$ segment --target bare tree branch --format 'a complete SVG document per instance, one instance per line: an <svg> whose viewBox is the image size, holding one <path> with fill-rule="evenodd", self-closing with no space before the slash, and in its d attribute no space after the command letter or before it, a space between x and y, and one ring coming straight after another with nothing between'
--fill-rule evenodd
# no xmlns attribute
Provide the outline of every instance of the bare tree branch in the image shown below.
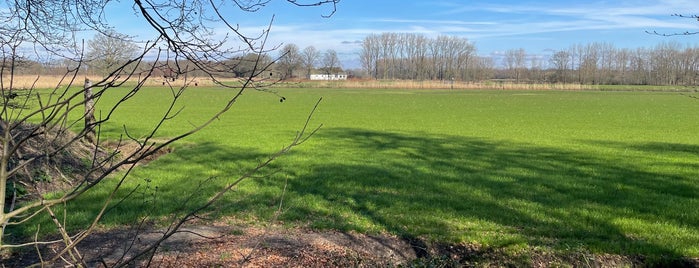
<svg viewBox="0 0 699 268"><path fill-rule="evenodd" d="M128 47L127 43L117 44L113 38L129 39L106 20L105 12L113 0L48 0L38 1L8 0L5 8L0 7L0 98L3 106L0 110L0 198L3 208L0 212L0 249L30 247L37 248L38 266L62 262L66 265L86 266L84 256L78 249L78 244L92 234L102 218L125 200L116 197L136 166L175 143L201 130L229 111L247 89L269 92L283 101L284 97L266 87L277 81L265 75L275 62L267 55L279 47L267 43L274 17L266 29L255 35L245 35L223 10L225 4L209 0L178 1L160 0L134 0L132 6L135 14L155 33L154 37L140 43L140 51L123 58L107 59L98 77L88 77L89 63L99 60L94 52L105 49L89 41L90 54L78 36L88 30L119 48ZM113 120L117 110L140 93L149 81L157 77L156 73L162 73L173 79L184 78L177 82L168 80L162 82L170 92L169 101L155 123L144 133L134 134L128 125L123 125L123 135L116 141L109 141L100 135L102 127ZM233 89L229 98L203 122L193 122L189 130L164 138L160 137L165 125L187 111L180 107L186 92L194 82L195 73L211 80L214 84ZM304 125L292 142L248 172L233 180L210 197L208 201L174 219L159 240L134 256L123 256L116 266L123 266L137 258L154 254L160 243L180 230L181 226L198 216L199 212L214 205L223 195L244 180L250 178L280 156L304 142L319 129L308 129L310 120L320 101L311 110ZM17 90L18 66L27 54L37 58L58 58L67 62L57 82L50 86L38 85L43 76L36 74L29 86L21 91ZM107 196L85 226L72 230L64 217L71 212L65 205L109 179L115 182ZM33 238L11 244L4 240L6 228L29 224L38 217L48 217L60 236L59 240L43 240L38 230ZM79 171L65 176L59 169L47 167L57 158L70 153L77 144L86 148L84 154L89 163L81 163ZM49 191L33 172L45 169L57 170L58 174L48 175L48 180L61 178L67 186L64 190L48 195ZM233 0L230 4L245 12L255 12L269 4L268 0ZM331 6L330 16L336 12L339 0L314 0L305 1L287 0L292 5L301 7ZM220 78L231 76L232 70L249 63L251 68L244 76L237 76L237 84L224 83ZM106 104L102 96L121 86L120 94L114 103ZM31 188L32 192L18 198L16 190L19 186ZM60 244L60 248L49 254L40 249L46 246ZM215 37L213 28L220 32L222 25L228 33L222 38ZM126 143L135 145L131 152L121 151ZM144 220L136 224L136 233L143 231ZM9 199L6 195L8 184L14 187ZM99 115L92 120L94 109L99 106ZM30 145L40 149L30 151ZM135 188L127 197L135 193Z"/></svg>
<svg viewBox="0 0 699 268"><path fill-rule="evenodd" d="M688 31L677 33L678 32L672 33L661 33L655 30L651 31L645 31L646 33L656 35L668 37L671 36L692 35L699 34L699 31ZM672 14L672 16L688 19L694 19L699 21L699 15L688 15L680 14L674 13L676 14Z"/></svg>

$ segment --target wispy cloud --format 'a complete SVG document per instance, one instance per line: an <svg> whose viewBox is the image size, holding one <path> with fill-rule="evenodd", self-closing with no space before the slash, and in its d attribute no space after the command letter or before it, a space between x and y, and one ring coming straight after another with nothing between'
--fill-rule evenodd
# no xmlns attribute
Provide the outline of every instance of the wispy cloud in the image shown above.
<svg viewBox="0 0 699 268"><path fill-rule="evenodd" d="M635 29L639 31L654 29L699 29L699 24L695 21L669 16L674 13L681 12L699 13L699 6L689 1L675 0L655 1L646 5L640 5L636 2L624 5L622 1L612 5L601 2L588 2L556 4L546 3L533 3L519 4L515 3L499 4L494 3L480 4L458 2L441 1L437 5L448 6L450 10L435 12L439 15L447 18L456 17L472 17L476 16L487 17L489 20L460 20L448 19L440 20L418 19L384 18L373 19L379 29L383 26L389 28L396 29L400 32L421 32L433 34L460 34L475 38L505 36L519 36L531 34L557 33L575 31L597 31Z"/></svg>
<svg viewBox="0 0 699 268"><path fill-rule="evenodd" d="M506 14L537 14L558 15L577 16L600 15L607 16L630 15L666 15L687 12L694 15L699 10L696 1L674 0L662 0L660 1L646 1L645 3L638 1L577 1L555 2L548 1L534 2L513 2L503 3L493 2L481 4L454 2L449 9L441 12L441 14L461 14L473 12L488 12Z"/></svg>
<svg viewBox="0 0 699 268"><path fill-rule="evenodd" d="M609 29L648 27L666 27L670 28L681 27L699 28L699 24L692 21L672 20L670 14L687 12L687 14L694 14L699 13L699 6L694 2L679 0L666 0L664 1L654 1L646 6L635 2L624 6L624 1L619 1L616 5L611 5L600 2L571 3L567 2L563 6L547 3L519 5L515 4L501 4L465 5L460 8L454 8L443 13L448 14L494 13L505 22L513 22L534 25L549 22L553 24L560 24L559 20L564 19L572 24L580 24L576 29L597 29L606 24Z"/></svg>
<svg viewBox="0 0 699 268"><path fill-rule="evenodd" d="M374 19L367 20L371 22L392 23L397 23L420 24L440 24L445 25L443 24L452 25L491 25L496 24L495 22L485 21L472 21L450 20L435 20L413 19L406 19L384 18L380 18Z"/></svg>
<svg viewBox="0 0 699 268"><path fill-rule="evenodd" d="M643 32L656 30L671 32L698 31L699 24L696 20L673 17L673 13L699 14L699 5L693 0L630 1L589 1L575 0L560 2L538 0L520 1L510 0L488 1L462 1L454 0L420 1L383 0L372 4L370 9L365 2L358 1L344 1L332 19L305 18L298 14L289 14L282 10L274 24L267 43L271 46L293 43L302 48L312 45L321 51L332 49L348 58L355 57L361 46L361 42L367 35L385 32L418 33L433 37L439 35L454 35L464 37L475 42L481 48L486 47L485 54L508 46L512 48L524 47L528 50L541 51L566 47L572 44L598 41L611 42L629 42L627 37L636 34L640 44L649 38ZM246 33L257 36L268 27L269 20L259 20L254 27L248 24L240 28ZM603 40L599 37L603 32L608 33ZM625 36L622 40L614 35ZM396 9L396 5L401 5L401 9Z"/></svg>

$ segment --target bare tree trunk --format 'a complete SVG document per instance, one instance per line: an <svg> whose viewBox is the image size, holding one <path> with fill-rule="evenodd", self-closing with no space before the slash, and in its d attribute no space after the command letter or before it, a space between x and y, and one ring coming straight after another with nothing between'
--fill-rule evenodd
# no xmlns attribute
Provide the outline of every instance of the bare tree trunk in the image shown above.
<svg viewBox="0 0 699 268"><path fill-rule="evenodd" d="M88 142L95 143L96 141L96 132L94 128L95 121L94 110L94 103L92 89L92 82L87 78L85 78L84 88L85 106L85 111L84 118L85 122L84 131L86 133L85 137Z"/></svg>

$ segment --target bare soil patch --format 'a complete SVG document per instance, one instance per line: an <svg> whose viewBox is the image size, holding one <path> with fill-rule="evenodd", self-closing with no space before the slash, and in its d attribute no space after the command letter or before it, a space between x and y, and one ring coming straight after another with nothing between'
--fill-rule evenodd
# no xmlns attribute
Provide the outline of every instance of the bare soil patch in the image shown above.
<svg viewBox="0 0 699 268"><path fill-rule="evenodd" d="M316 231L278 227L235 227L220 225L198 225L184 228L161 245L152 259L142 258L131 265L137 267L317 267L378 267L394 266L408 263L416 257L411 245L402 239L386 235L378 236L332 231ZM157 230L145 231L135 235L134 230L122 229L99 231L77 245L90 267L109 267L124 257L128 257L160 238L163 234ZM19 267L38 262L36 251L18 254L2 262L9 267ZM57 246L40 248L45 257L61 249ZM54 267L62 267L64 263L56 263Z"/></svg>
<svg viewBox="0 0 699 268"><path fill-rule="evenodd" d="M513 255L502 250L463 244L430 244L417 240L388 235L372 235L328 230L319 231L278 226L264 227L234 226L219 223L215 224L187 226L162 243L152 258L141 258L128 266L133 267L346 267L657 267L699 267L699 259L674 260L668 263L649 263L641 256L627 256L608 254L599 255L579 253L558 254L546 251L536 251L526 252L521 255ZM131 256L162 236L162 230L153 229L137 232L131 229L100 230L78 245L86 262L91 267L110 267L122 258ZM3 260L4 267L22 267L38 261L36 251L24 251ZM41 247L43 257L61 249L57 246ZM60 262L48 267L65 267Z"/></svg>

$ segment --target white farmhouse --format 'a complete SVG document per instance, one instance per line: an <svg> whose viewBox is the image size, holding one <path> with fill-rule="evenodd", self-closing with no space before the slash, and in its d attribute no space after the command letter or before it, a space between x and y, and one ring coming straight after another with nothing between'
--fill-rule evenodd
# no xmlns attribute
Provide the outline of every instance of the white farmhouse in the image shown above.
<svg viewBox="0 0 699 268"><path fill-rule="evenodd" d="M310 80L347 80L347 74L311 74L310 76Z"/></svg>

